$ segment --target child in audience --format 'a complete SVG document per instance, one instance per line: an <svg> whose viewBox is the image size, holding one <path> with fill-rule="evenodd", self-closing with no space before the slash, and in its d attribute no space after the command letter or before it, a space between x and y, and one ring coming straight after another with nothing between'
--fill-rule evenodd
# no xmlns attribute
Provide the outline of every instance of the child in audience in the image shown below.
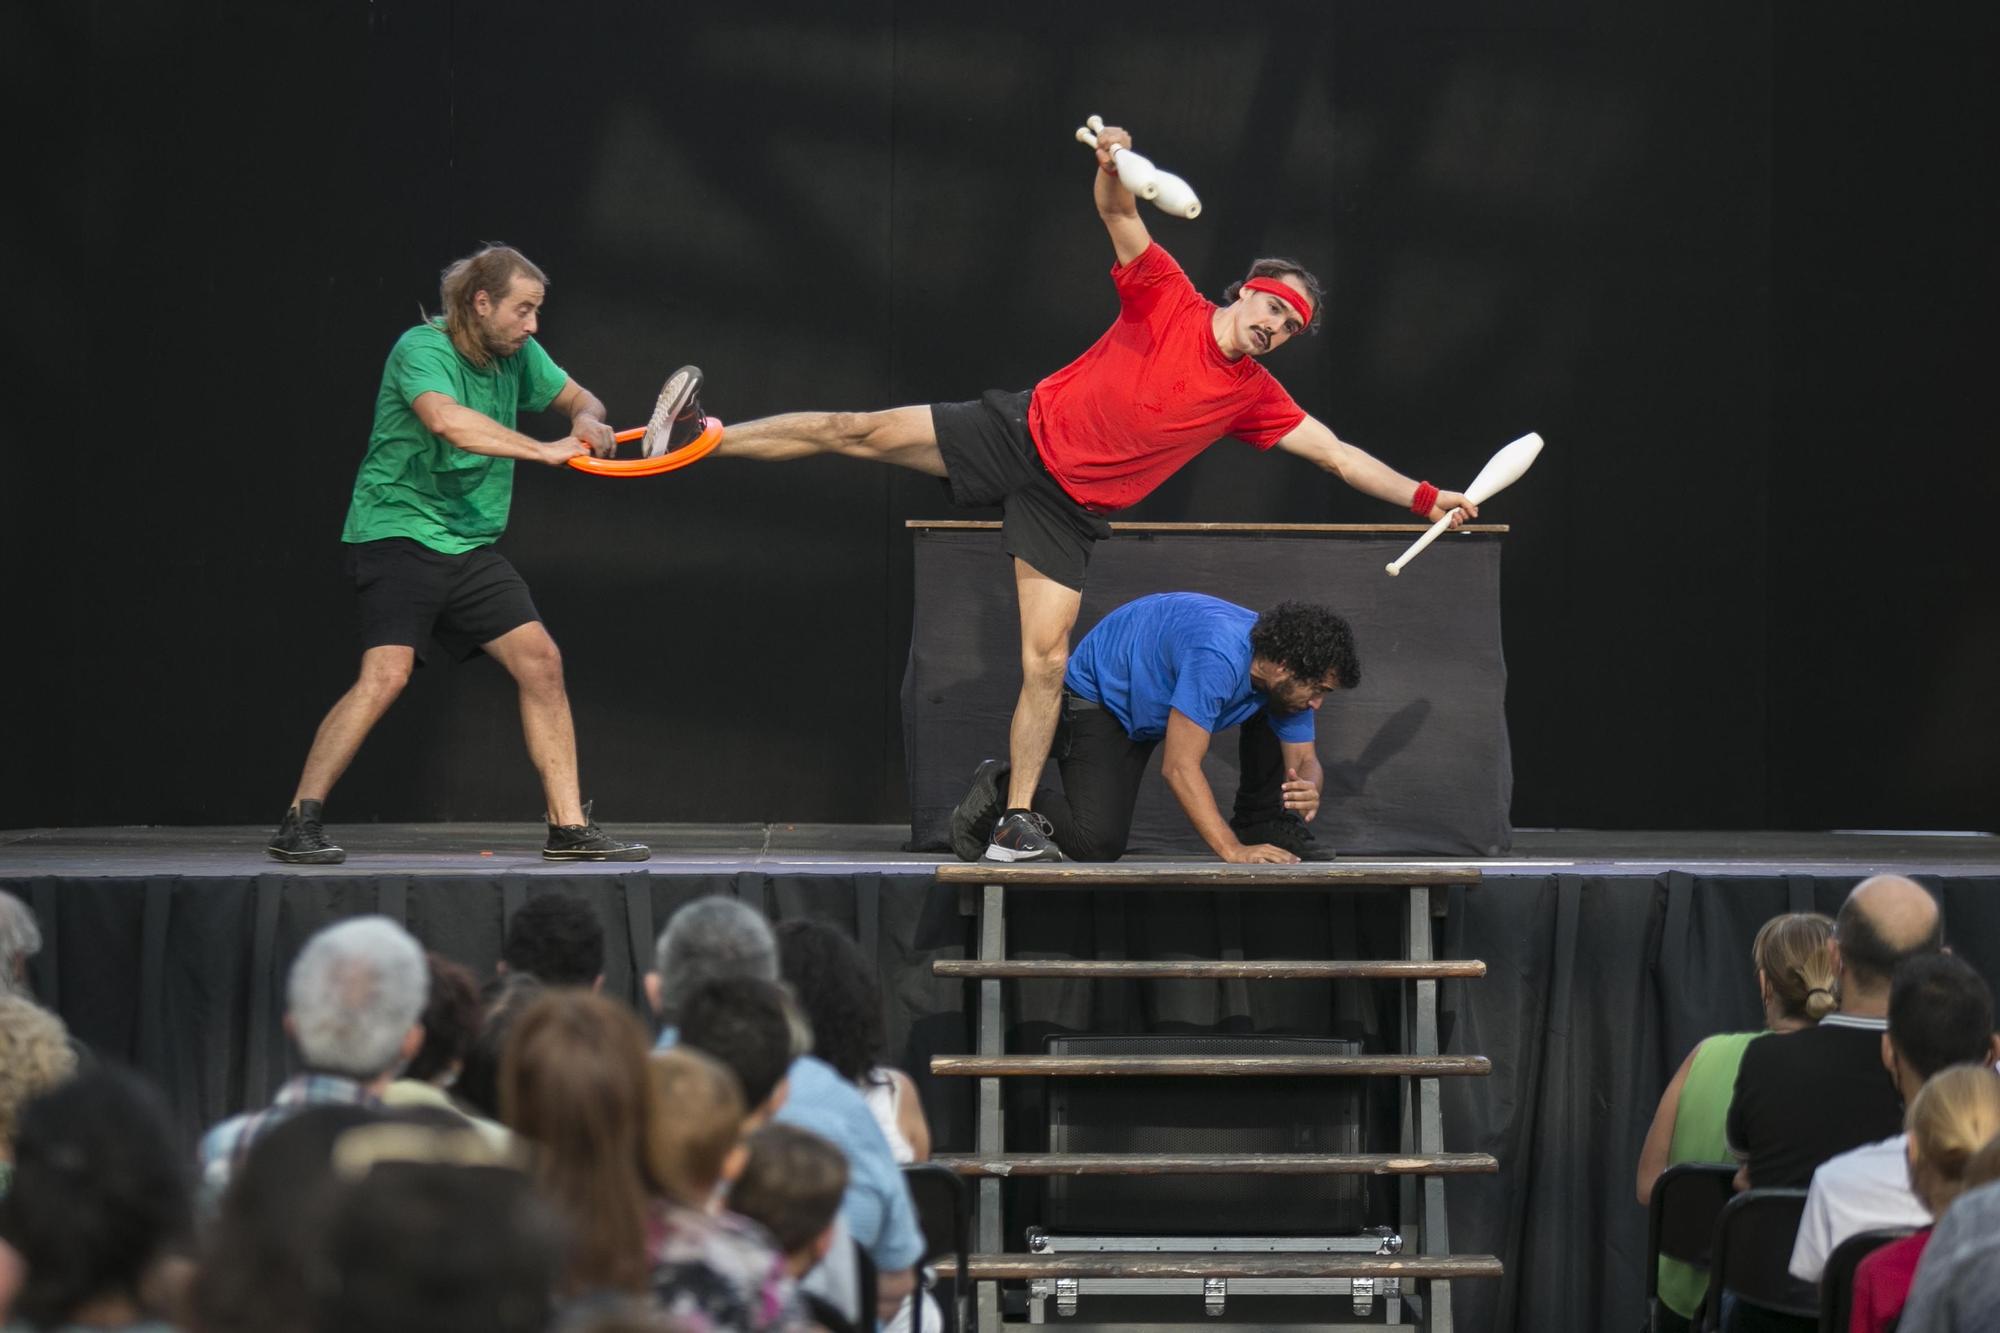
<svg viewBox="0 0 2000 1333"><path fill-rule="evenodd" d="M2000 1075L1987 1065L1957 1065L1940 1072L1926 1082L1907 1111L1908 1157L1912 1188L1937 1220L1967 1187L1967 1169L1974 1156L2000 1133ZM1929 1227L1874 1251L1862 1260L1855 1272L1850 1333L1882 1333L1894 1325L1903 1308L1921 1256L1933 1233Z"/></svg>
<svg viewBox="0 0 2000 1333"><path fill-rule="evenodd" d="M771 1234L793 1279L801 1278L824 1258L837 1230L835 1224L848 1177L846 1160L831 1143L809 1131L785 1124L769 1124L749 1138L747 1161L728 1192L728 1207L734 1212L760 1224Z"/></svg>

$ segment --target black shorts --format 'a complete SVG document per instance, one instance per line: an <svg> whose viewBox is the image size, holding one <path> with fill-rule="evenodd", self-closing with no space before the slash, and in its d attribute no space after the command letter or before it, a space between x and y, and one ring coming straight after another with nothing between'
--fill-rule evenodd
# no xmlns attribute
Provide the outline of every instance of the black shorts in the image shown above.
<svg viewBox="0 0 2000 1333"><path fill-rule="evenodd" d="M391 538L345 545L345 564L357 587L363 648L397 645L412 647L421 662L433 637L455 662L477 656L483 645L524 624L541 620L525 583L507 559L488 546L460 554L443 554L408 538Z"/></svg>
<svg viewBox="0 0 2000 1333"><path fill-rule="evenodd" d="M934 432L947 475L947 488L953 503L962 507L1001 506L1003 549L1046 576L1076 591L1082 589L1093 545L1111 535L1109 522L1083 508L1060 487L1043 465L1026 423L1031 391L987 391L978 401L931 405Z"/></svg>

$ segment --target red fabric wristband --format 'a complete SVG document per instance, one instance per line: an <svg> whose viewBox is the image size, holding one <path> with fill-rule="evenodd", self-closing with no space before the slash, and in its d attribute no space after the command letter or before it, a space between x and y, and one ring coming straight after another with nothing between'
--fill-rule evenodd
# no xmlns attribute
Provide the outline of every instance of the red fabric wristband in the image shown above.
<svg viewBox="0 0 2000 1333"><path fill-rule="evenodd" d="M1420 517L1428 517L1431 510L1435 505L1439 494L1439 489L1427 481L1421 481L1418 485L1410 505L1411 512Z"/></svg>
<svg viewBox="0 0 2000 1333"><path fill-rule="evenodd" d="M1276 279L1256 276L1244 282L1241 289L1267 293L1289 303L1299 315L1303 324L1310 327L1313 315L1312 305L1303 295L1290 285Z"/></svg>

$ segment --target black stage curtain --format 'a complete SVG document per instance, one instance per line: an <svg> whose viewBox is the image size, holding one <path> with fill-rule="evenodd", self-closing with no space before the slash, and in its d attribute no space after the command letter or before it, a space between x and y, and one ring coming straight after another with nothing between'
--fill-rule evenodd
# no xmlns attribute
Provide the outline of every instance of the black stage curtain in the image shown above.
<svg viewBox="0 0 2000 1333"><path fill-rule="evenodd" d="M1398 580L1382 573L1419 530L1402 533L1121 533L1097 547L1072 641L1079 641L1108 611L1142 596L1167 591L1201 592L1261 611L1285 599L1323 602L1352 622L1361 669L1359 685L1328 697L1317 716L1317 749L1326 774L1326 801L1315 826L1319 839L1344 852L1497 855L1511 847L1512 762L1504 708L1506 672L1500 640L1500 540L1492 534L1460 534L1440 540ZM1021 683L1018 614L1011 567L996 530L930 530L916 536L915 614L902 698L913 850L948 851L949 816L980 759L1005 754L1009 723ZM1208 853L1159 775L1157 755L1136 804L1132 851ZM1218 735L1203 766L1226 812L1236 791L1237 745L1234 729Z"/></svg>
<svg viewBox="0 0 2000 1333"><path fill-rule="evenodd" d="M1444 1080L1447 1149L1495 1153L1499 1175L1450 1179L1452 1250L1503 1257L1504 1281L1461 1284L1457 1297L1466 1328L1599 1330L1638 1324L1646 1223L1634 1197L1634 1163L1659 1093L1682 1057L1703 1036L1760 1022L1748 951L1758 925L1782 910L1835 911L1853 877L1701 878L1679 873L1654 877L1506 876L1454 893L1438 938L1445 955L1485 959L1488 976L1443 989L1443 1048L1492 1058L1491 1078ZM279 1029L285 968L305 937L329 920L379 910L403 920L424 943L483 971L497 955L505 913L534 893L562 890L594 901L607 928L608 992L634 999L657 930L678 906L705 893L735 894L779 919L812 915L853 931L877 963L886 994L891 1058L916 1074L941 1151L971 1148L971 1084L927 1076L931 1055L972 1049L972 988L930 976L931 960L966 956L973 942L956 893L913 876L503 876L499 877L16 880L0 886L31 902L49 938L33 972L37 990L99 1055L134 1063L166 1087L190 1142L205 1124L265 1097L293 1065ZM1012 952L1028 957L1389 956L1398 952L1398 896L1077 892L1022 895L1011 915ZM1390 1050L1400 1011L1392 986L1192 982L1009 985L1009 1049L1036 1050L1048 1035L1083 1031L1338 1033ZM1989 978L2000 976L2000 876L1926 881L1942 895L1952 944ZM1013 1146L1036 1147L1043 1122L1033 1087L1010 1101ZM1008 1234L1032 1218L1033 1195L1014 1196Z"/></svg>

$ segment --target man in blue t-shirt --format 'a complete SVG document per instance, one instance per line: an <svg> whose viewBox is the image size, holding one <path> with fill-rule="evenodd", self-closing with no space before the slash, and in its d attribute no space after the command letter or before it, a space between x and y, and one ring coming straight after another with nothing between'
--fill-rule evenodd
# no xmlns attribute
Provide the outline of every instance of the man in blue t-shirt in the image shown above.
<svg viewBox="0 0 2000 1333"><path fill-rule="evenodd" d="M1203 841L1223 860L1236 863L1279 863L1334 859L1306 827L1317 814L1323 775L1314 750L1314 716L1326 694L1358 683L1359 667L1350 626L1329 608L1285 602L1262 614L1195 592L1146 596L1114 610L1086 635L1069 658L1054 749L1064 790L1038 789L1033 811L1063 856L1086 861L1116 861L1126 850L1138 788L1153 750L1164 742L1162 774ZM994 858L987 838L1004 802L1007 764L998 759L982 762L952 819L952 847L962 859ZM1233 817L1225 821L1200 765L1215 731L1240 726L1240 776Z"/></svg>

